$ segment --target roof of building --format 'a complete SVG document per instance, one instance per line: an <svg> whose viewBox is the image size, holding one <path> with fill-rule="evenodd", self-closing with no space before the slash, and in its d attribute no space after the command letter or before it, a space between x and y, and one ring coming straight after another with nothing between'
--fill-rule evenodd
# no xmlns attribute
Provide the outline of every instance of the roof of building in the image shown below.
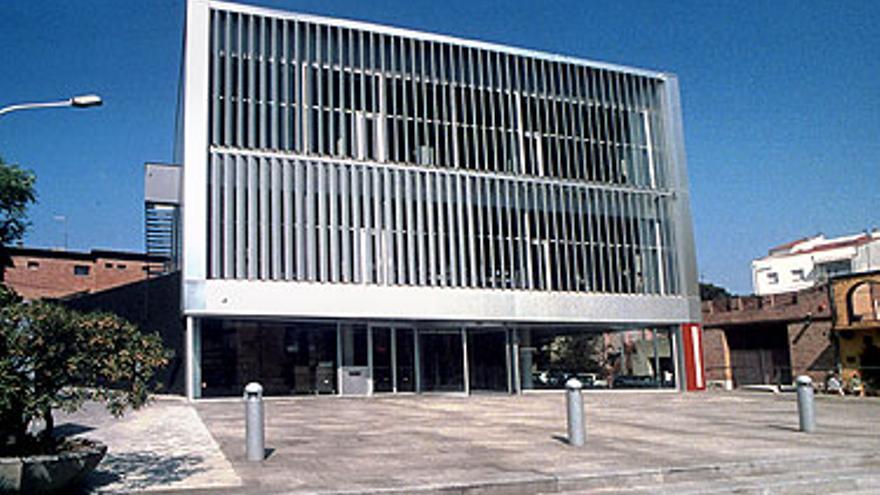
<svg viewBox="0 0 880 495"><path fill-rule="evenodd" d="M769 254L773 255L772 254L780 252L788 252L792 248L797 245L809 240L813 239L820 236L815 236L811 237L806 237L802 238L782 244L778 246L772 247L769 250Z"/></svg>
<svg viewBox="0 0 880 495"><path fill-rule="evenodd" d="M397 27L389 25L343 18L318 15L220 0L213 0L209 3L213 8L242 13L303 21L382 33L431 41L454 44L542 59L550 61L583 65L601 69L623 72L646 77L667 79L676 76L670 72L639 68L619 64L602 62L580 57L569 56L497 43L434 33L428 31Z"/></svg>
<svg viewBox="0 0 880 495"><path fill-rule="evenodd" d="M805 254L842 248L859 246L876 240L880 240L880 232L876 231L827 239L821 234L811 237L804 238L777 246L770 249L766 258L773 258Z"/></svg>
<svg viewBox="0 0 880 495"><path fill-rule="evenodd" d="M94 261L98 259L112 259L132 261L155 262L160 263L166 261L166 257L139 252L97 249L93 249L87 252L60 249L56 249L33 247L19 247L7 246L2 248L8 256L26 256L47 258L66 259L89 261Z"/></svg>

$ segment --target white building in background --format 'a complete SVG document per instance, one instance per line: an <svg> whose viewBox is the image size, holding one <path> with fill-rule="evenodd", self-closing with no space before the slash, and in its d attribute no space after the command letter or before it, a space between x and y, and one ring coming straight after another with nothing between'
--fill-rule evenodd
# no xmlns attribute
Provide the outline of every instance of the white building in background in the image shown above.
<svg viewBox="0 0 880 495"><path fill-rule="evenodd" d="M832 276L870 271L880 269L880 230L827 239L821 234L784 244L770 249L768 255L752 262L753 291L757 296L795 291L814 286Z"/></svg>

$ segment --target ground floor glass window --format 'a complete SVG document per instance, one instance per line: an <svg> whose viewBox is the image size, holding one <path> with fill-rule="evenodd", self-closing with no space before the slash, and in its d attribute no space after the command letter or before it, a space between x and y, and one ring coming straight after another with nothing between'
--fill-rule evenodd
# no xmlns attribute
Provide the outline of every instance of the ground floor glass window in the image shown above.
<svg viewBox="0 0 880 495"><path fill-rule="evenodd" d="M211 319L202 321L201 340L201 358L202 397L241 395L244 387L249 381L259 381L263 386L265 395L323 394L333 394L337 391L336 376L337 361L336 324L299 322L293 323L251 322Z"/></svg>
<svg viewBox="0 0 880 495"><path fill-rule="evenodd" d="M586 388L669 388L675 386L675 367L670 328L653 328L611 331L556 328L524 328L519 330L520 348L520 377L522 390L563 389L567 380L573 377L578 378Z"/></svg>
<svg viewBox="0 0 880 495"><path fill-rule="evenodd" d="M297 321L287 322L201 319L200 364L202 396L241 396L244 386L251 381L260 381L267 396L324 394L363 395L404 392L514 392L518 385L521 390L563 389L567 380L576 376L587 389L673 388L676 384L673 345L674 326L615 330L586 327L522 326L458 326L420 328L416 325L394 323Z"/></svg>

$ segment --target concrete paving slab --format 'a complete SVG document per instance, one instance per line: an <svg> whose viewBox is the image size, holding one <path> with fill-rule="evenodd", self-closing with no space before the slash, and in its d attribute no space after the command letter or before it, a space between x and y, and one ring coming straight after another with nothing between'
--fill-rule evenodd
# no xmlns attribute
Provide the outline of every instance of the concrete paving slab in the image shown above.
<svg viewBox="0 0 880 495"><path fill-rule="evenodd" d="M564 395L549 393L514 396L429 397L417 396L352 399L330 397L274 400L266 401L268 459L259 464L244 461L243 404L239 401L201 401L195 407L250 493L547 493L565 490L594 490L711 479L724 483L724 477L791 469L791 465L815 466L837 459L876 455L880 450L880 436L875 425L880 417L880 400L818 396L816 434L798 433L795 394L707 393L695 394L620 393L591 393L585 395L587 446L576 450L565 443Z"/></svg>
<svg viewBox="0 0 880 495"><path fill-rule="evenodd" d="M241 486L241 481L192 407L180 398L160 398L141 410L130 412L118 419L109 415L103 406L90 402L83 410L71 415L57 413L56 422L61 433L72 433L103 442L109 446L107 455L87 481L84 492L103 493L126 493L164 490L217 489Z"/></svg>

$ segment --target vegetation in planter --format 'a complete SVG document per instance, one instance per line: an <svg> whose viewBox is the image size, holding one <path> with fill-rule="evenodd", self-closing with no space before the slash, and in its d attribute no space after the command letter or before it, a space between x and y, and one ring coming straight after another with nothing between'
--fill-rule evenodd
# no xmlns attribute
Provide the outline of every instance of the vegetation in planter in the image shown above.
<svg viewBox="0 0 880 495"><path fill-rule="evenodd" d="M141 333L135 325L115 315L107 313L82 314L49 302L24 302L10 289L0 286L0 456L23 455L54 452L59 446L53 435L53 408L73 413L89 400L102 401L114 415L119 416L128 408L138 408L146 404L156 386L153 378L157 370L167 364L170 354L163 346L159 335ZM35 423L43 423L43 428L28 430Z"/></svg>

